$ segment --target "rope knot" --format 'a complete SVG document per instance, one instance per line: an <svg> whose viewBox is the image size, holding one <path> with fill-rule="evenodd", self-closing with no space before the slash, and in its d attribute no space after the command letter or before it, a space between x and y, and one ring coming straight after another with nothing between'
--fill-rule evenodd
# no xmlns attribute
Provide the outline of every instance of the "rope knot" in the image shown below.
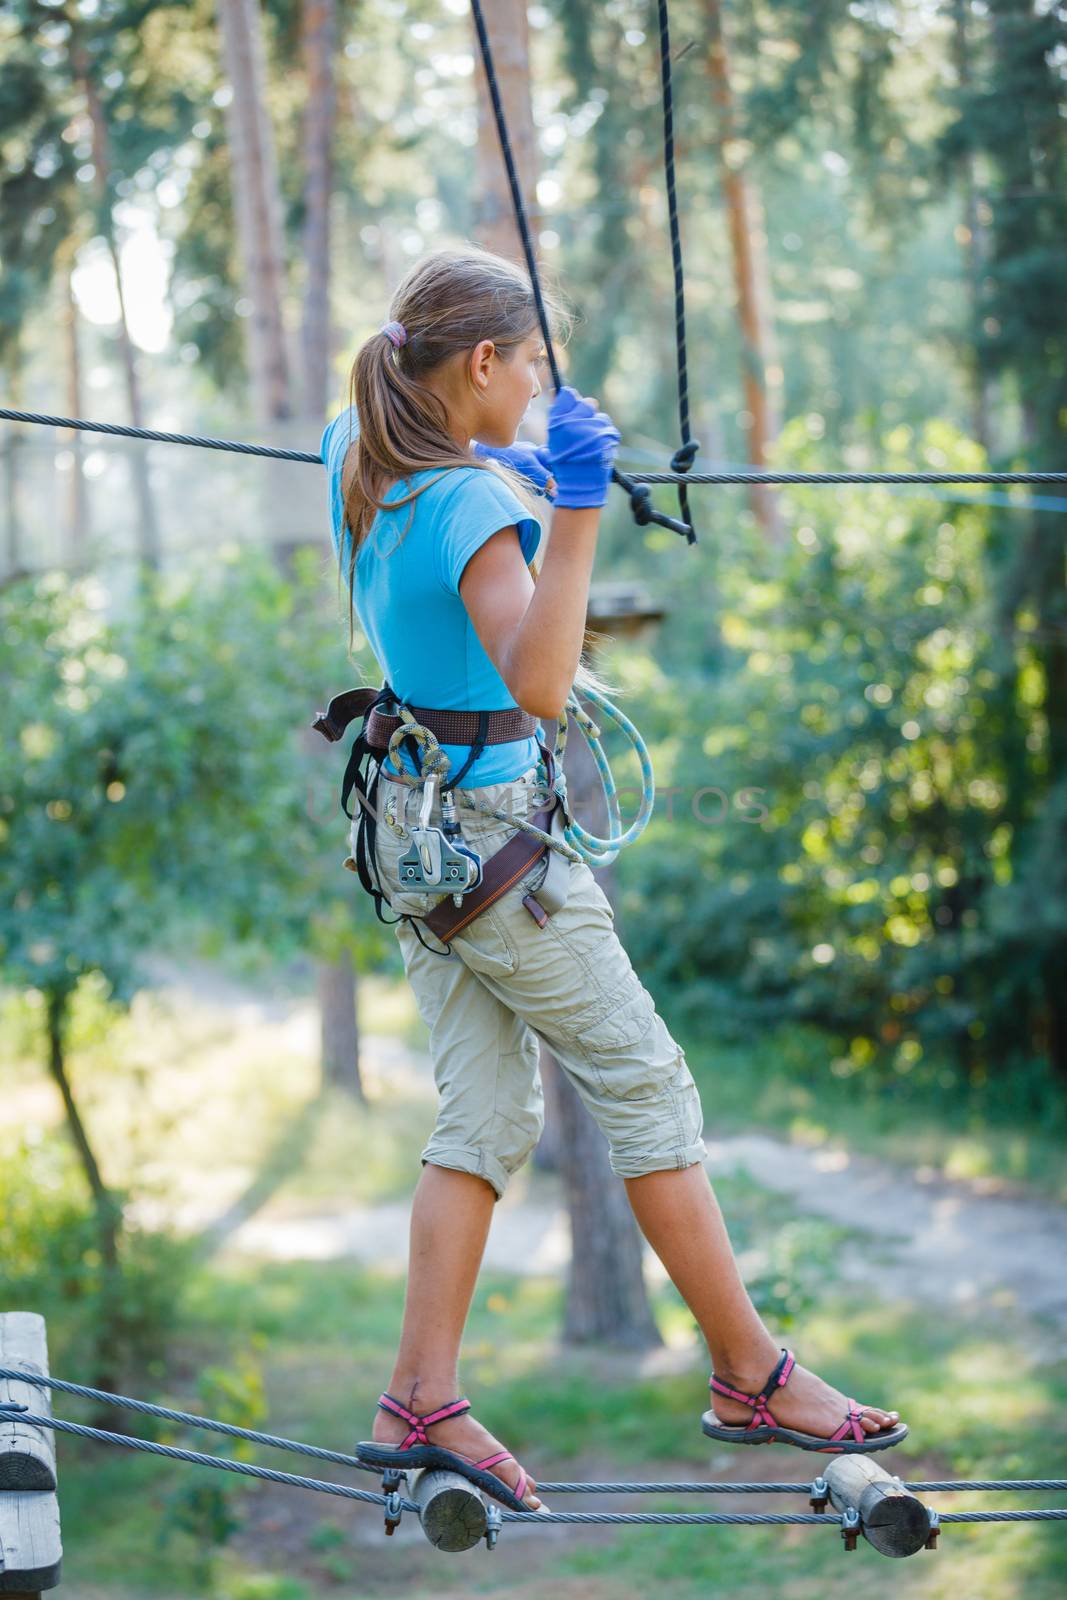
<svg viewBox="0 0 1067 1600"><path fill-rule="evenodd" d="M651 504L651 492L648 485L632 485L630 492L632 513L635 521L639 526L648 525L653 519L653 512Z"/></svg>
<svg viewBox="0 0 1067 1600"><path fill-rule="evenodd" d="M684 442L671 458L671 467L674 472L683 473L687 472L692 468L696 455L700 448L700 441L693 439Z"/></svg>

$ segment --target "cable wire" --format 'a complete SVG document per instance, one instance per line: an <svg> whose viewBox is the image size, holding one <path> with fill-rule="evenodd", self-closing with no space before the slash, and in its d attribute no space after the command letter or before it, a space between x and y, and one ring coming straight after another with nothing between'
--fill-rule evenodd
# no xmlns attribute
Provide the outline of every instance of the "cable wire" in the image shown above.
<svg viewBox="0 0 1067 1600"><path fill-rule="evenodd" d="M1067 484L1067 472L1003 472L971 473L950 471L934 473L852 472L803 473L769 472L747 469L705 473L639 472L626 475L628 481L643 485L668 485L682 482L701 485L764 484L796 485L965 483L972 484ZM134 438L148 441L199 447L323 466L323 458L317 453L209 437L135 427L0 407L0 420L4 420Z"/></svg>
<svg viewBox="0 0 1067 1600"><path fill-rule="evenodd" d="M354 1456L272 1434L233 1425L211 1418L18 1368L0 1367L0 1380L9 1380L70 1394L234 1437L372 1472L377 1471ZM592 1482L539 1480L539 1488L547 1493L635 1494L639 1493L812 1494L813 1484L809 1481L602 1481ZM913 1492L1067 1492L1067 1478L993 1480L924 1480L904 1482L904 1487ZM23 1407L0 1402L0 1411L6 1412L8 1419L49 1426L156 1453L175 1454L174 1448L123 1435L25 1413ZM178 1451L178 1458L217 1464L223 1458ZM292 1475L281 1474L282 1482Z"/></svg>
<svg viewBox="0 0 1067 1600"><path fill-rule="evenodd" d="M214 1469L383 1507L387 1511L419 1511L418 1504L394 1491L388 1496L358 1489L334 1481L309 1478L222 1457L162 1445L143 1439L30 1413L22 1406L0 1404L0 1419L21 1422ZM535 1515L503 1509L496 1512L503 1522L521 1522L536 1529L550 1524L764 1526L800 1525L842 1527L843 1517L831 1512L775 1513L540 1512ZM939 1513L939 1523L1037 1522L1067 1520L1067 1509L1041 1509L999 1512ZM538 1486L547 1493L552 1486L543 1483Z"/></svg>

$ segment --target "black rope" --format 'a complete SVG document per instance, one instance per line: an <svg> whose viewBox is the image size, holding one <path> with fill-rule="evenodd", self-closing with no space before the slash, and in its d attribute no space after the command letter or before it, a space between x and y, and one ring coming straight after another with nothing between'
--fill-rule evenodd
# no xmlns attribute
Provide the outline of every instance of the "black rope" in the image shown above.
<svg viewBox="0 0 1067 1600"><path fill-rule="evenodd" d="M626 481L644 485L679 483L728 485L753 483L791 485L888 484L1032 484L1067 483L1067 472L933 473L894 473L872 472L832 473L795 473L748 470L683 475L673 472L630 473ZM193 446L323 466L322 457L315 453L186 434L168 432L0 407L0 420L12 421L135 438L147 441Z"/></svg>
<svg viewBox="0 0 1067 1600"><path fill-rule="evenodd" d="M490 43L480 0L472 0L472 9L495 122L502 153L516 221L533 289L540 327L555 390L560 391L562 380L552 340L524 201L515 164L494 65ZM630 497L632 514L640 527L652 523L669 528L687 538L688 543L695 543L695 536L691 527L654 509L649 490L614 467L611 481L622 487Z"/></svg>
<svg viewBox="0 0 1067 1600"><path fill-rule="evenodd" d="M683 264L677 201L673 115L673 91L668 7L667 0L658 0L661 85L662 89L664 160L674 287L679 422L682 444L671 460L672 470L683 477L678 484L678 498L682 518L690 530L690 543L695 541L684 474L689 472L699 448L699 442L691 438L688 387Z"/></svg>

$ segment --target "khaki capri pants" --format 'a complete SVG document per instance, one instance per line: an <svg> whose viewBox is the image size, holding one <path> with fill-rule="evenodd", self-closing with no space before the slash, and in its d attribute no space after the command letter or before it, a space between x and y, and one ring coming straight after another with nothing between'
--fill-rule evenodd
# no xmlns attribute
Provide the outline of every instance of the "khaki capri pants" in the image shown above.
<svg viewBox="0 0 1067 1600"><path fill-rule="evenodd" d="M440 1110L421 1161L476 1174L489 1182L499 1200L513 1174L531 1154L543 1129L544 1103L539 1071L539 1041L544 1039L608 1140L611 1169L622 1178L704 1162L700 1096L682 1052L655 1009L615 931L613 911L588 864L571 862L567 903L540 928L522 904L522 896L538 888L548 868L546 855L449 942L452 952L420 923L425 948L409 922L394 927L421 1016L428 1028ZM395 913L424 914L441 896L400 890L396 862L410 849L409 829L417 823L422 791L383 776L377 788L376 860L384 892ZM530 815L544 795L535 765L513 781L461 790L518 818ZM468 810L456 801L464 841L488 858L517 830L512 824ZM437 794L429 822L440 825L440 801Z"/></svg>

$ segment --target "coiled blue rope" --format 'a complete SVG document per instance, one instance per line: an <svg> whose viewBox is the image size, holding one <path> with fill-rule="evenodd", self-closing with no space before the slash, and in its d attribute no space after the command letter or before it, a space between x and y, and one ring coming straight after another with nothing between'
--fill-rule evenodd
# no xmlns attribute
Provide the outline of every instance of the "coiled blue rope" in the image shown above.
<svg viewBox="0 0 1067 1600"><path fill-rule="evenodd" d="M584 688L582 693L613 722L630 742L640 765L642 778L642 796L637 816L624 833L618 802L618 794L611 768L600 741L601 729L583 709L572 692L558 723L554 757L557 769L557 786L567 819L564 837L591 867L605 867L614 862L622 848L636 841L650 820L655 800L655 777L647 745L633 722L603 694L591 688ZM605 839L592 834L575 819L569 808L563 771L563 755L566 745L568 712L587 741L599 774L607 807L609 834Z"/></svg>
<svg viewBox="0 0 1067 1600"><path fill-rule="evenodd" d="M622 848L636 841L651 818L655 799L655 777L648 748L635 724L599 690L583 688L582 694L610 719L631 743L642 771L642 796L637 816L624 832L614 777L600 740L601 730L572 693L558 719L552 756L555 772L554 789L562 804L566 821L561 841L524 819L491 805L460 788L453 792L460 806L499 818L538 838L570 861L583 861L591 867L605 867L614 862ZM589 745L601 782L607 807L609 833L606 839L593 834L577 821L570 808L563 765L570 715ZM397 770L394 779L411 787L421 787L428 776L435 775L444 791L452 764L432 732L416 720L406 705L397 705L402 722L390 738L389 755ZM404 772L399 752L400 742L413 737L420 750L420 776ZM547 788L548 775L541 761L538 769Z"/></svg>

